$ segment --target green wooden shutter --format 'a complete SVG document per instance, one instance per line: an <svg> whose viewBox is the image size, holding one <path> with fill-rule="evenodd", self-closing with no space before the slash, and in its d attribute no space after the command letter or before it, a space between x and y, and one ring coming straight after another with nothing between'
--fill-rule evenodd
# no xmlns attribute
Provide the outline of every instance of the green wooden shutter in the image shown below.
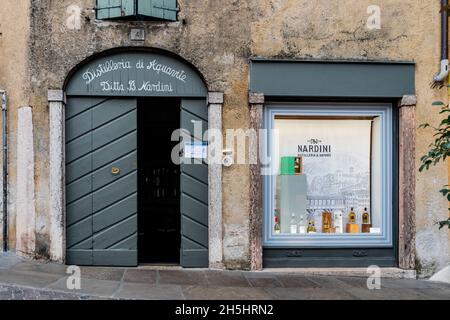
<svg viewBox="0 0 450 320"><path fill-rule="evenodd" d="M134 16L136 12L135 0L97 0L97 19L108 19L121 18L125 17Z"/></svg>
<svg viewBox="0 0 450 320"><path fill-rule="evenodd" d="M137 5L138 11L138 15L157 18L165 20L173 21L177 21L177 14L179 10L177 4L177 0L137 0L138 6Z"/></svg>

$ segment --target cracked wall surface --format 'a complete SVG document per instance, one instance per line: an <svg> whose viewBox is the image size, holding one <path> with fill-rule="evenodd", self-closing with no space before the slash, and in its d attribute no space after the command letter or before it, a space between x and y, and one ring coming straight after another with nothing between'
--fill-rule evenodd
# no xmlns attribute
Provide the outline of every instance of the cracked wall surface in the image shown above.
<svg viewBox="0 0 450 320"><path fill-rule="evenodd" d="M15 249L15 168L17 107L28 104L33 106L35 162L36 218L36 256L48 257L49 248L49 217L48 116L47 89L62 89L68 73L86 58L111 48L141 46L165 49L182 57L194 65L205 78L209 91L223 91L225 95L223 114L223 128L249 128L248 98L250 57L313 59L414 61L416 65L417 109L417 124L425 122L438 123L438 113L430 111L432 100L446 100L446 90L431 90L429 84L434 74L438 71L440 50L440 24L439 1L400 0L369 1L365 0L317 1L301 0L180 0L179 22L108 22L95 20L94 6L96 0L3 0L0 12L0 86L10 90L10 186L11 247ZM420 264L427 274L450 262L450 244L448 231L439 231L433 223L447 215L447 203L437 192L447 181L447 166L439 166L427 172L418 174L416 191L417 213L417 251ZM249 213L249 168L243 164L223 169L224 264L231 269L249 269L248 217ZM373 4L381 7L381 30L369 30L366 25L369 14L366 9ZM432 139L432 131L417 129L417 163ZM146 32L145 41L131 41L129 35L130 27L142 27ZM79 9L80 28L72 29L73 7L68 11L70 5Z"/></svg>

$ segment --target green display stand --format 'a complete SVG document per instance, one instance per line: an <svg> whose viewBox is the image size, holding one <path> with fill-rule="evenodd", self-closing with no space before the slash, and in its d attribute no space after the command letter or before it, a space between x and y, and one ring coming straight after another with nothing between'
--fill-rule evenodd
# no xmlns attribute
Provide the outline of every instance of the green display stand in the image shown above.
<svg viewBox="0 0 450 320"><path fill-rule="evenodd" d="M291 156L287 157L282 157L281 159L281 163L280 174L283 175L295 175L295 165L296 157L292 157Z"/></svg>

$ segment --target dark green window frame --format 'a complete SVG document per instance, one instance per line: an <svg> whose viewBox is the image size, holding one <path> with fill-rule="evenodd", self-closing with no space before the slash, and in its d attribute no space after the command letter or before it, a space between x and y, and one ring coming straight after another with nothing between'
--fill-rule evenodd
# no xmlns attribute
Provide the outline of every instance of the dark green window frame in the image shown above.
<svg viewBox="0 0 450 320"><path fill-rule="evenodd" d="M148 20L171 21L177 21L177 16L179 9L177 2L177 0L96 0L96 18L100 20Z"/></svg>

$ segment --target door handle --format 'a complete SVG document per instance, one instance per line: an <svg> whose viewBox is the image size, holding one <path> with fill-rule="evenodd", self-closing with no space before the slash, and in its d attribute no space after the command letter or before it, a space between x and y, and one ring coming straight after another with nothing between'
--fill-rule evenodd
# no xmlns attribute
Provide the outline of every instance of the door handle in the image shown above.
<svg viewBox="0 0 450 320"><path fill-rule="evenodd" d="M120 172L120 168L116 167L112 167L111 172L113 175L118 175Z"/></svg>

